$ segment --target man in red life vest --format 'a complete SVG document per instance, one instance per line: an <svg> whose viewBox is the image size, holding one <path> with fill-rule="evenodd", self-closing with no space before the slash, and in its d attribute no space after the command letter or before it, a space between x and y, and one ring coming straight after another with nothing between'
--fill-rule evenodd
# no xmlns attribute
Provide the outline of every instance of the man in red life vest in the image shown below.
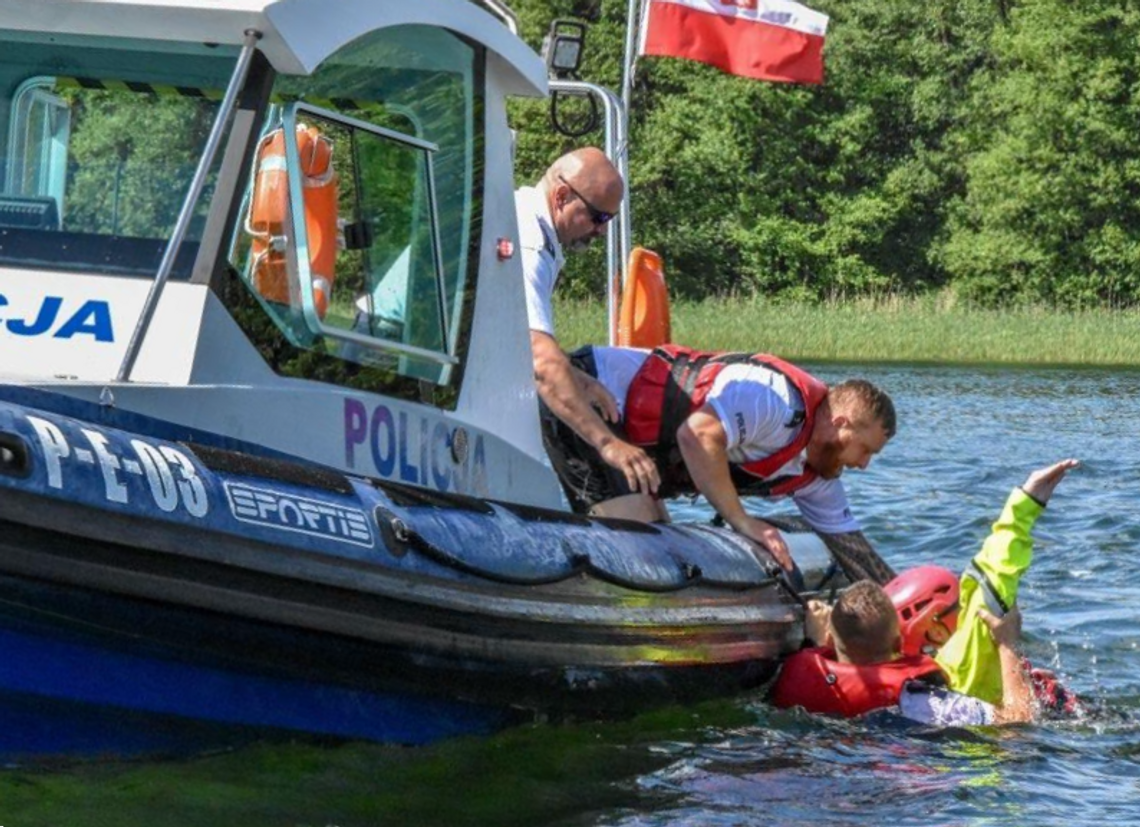
<svg viewBox="0 0 1140 827"><path fill-rule="evenodd" d="M1029 721L1033 712L1033 691L1015 647L1022 624L1016 606L999 619L984 609L978 615L990 631L999 656L1003 688L1002 698L993 704L946 688L941 666L927 654L903 655L898 614L884 588L866 579L848 588L829 609L817 603L805 621L805 635L821 644L788 657L772 689L771 702L780 707L800 706L812 712L852 717L879 709L896 708L905 716L922 723L941 725L981 725Z"/></svg>
<svg viewBox="0 0 1140 827"><path fill-rule="evenodd" d="M1013 648L1020 631L1020 615L1014 603L1020 579L1032 560L1031 528L1065 475L1080 464L1069 458L1032 472L1022 486L1014 489L985 543L959 582L948 570L926 565L903 573L881 590L866 582L857 584L832 607L810 600L805 619L805 638L820 645L795 653L785 663L773 689L773 702L780 706L802 706L810 711L852 715L897 704L905 716L924 723L966 725L1030 720L1035 701L1050 714L1079 715L1085 705L1045 670L1030 669Z"/></svg>
<svg viewBox="0 0 1140 827"><path fill-rule="evenodd" d="M849 509L840 476L846 468L864 469L896 432L895 410L888 395L864 380L850 380L830 388L802 370L773 356L700 352L670 344L651 351L628 348L596 347L580 349L571 359L577 368L596 379L617 399L625 434L630 442L643 447L654 457L661 476L661 496L701 493L733 529L767 548L784 569L794 568L785 542L776 527L747 513L740 496L791 496L808 523L821 534L844 534L866 563L856 574L884 583L895 575L870 549ZM564 429L554 431L546 439L565 489L577 511L651 521L669 519L658 499L632 490L598 463L591 448Z"/></svg>

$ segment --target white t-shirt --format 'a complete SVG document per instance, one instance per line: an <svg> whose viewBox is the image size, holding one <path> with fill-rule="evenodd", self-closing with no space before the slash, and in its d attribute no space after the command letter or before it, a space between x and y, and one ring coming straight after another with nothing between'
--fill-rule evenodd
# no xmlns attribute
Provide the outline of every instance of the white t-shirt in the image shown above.
<svg viewBox="0 0 1140 827"><path fill-rule="evenodd" d="M529 329L554 336L552 301L554 289L565 261L542 190L535 187L522 187L515 192L515 201L520 237L520 251L526 297Z"/></svg>
<svg viewBox="0 0 1140 827"><path fill-rule="evenodd" d="M729 461L737 464L762 459L788 445L799 433L799 426L787 426L803 409L803 402L799 394L783 374L756 365L739 364L727 366L719 372L705 401L715 412L727 436ZM845 533L859 530L859 524L851 513L841 480L817 478L806 486L792 493L792 497L803 516L814 529L823 533ZM650 351L630 348L594 347L593 352L599 380L616 398L622 416L628 390L634 376L648 357ZM774 473L771 477L802 474L806 461L806 448Z"/></svg>
<svg viewBox="0 0 1140 827"><path fill-rule="evenodd" d="M941 687L931 687L921 682L907 681L900 695L899 710L905 718L932 726L976 726L994 724L995 710L993 705L979 699Z"/></svg>

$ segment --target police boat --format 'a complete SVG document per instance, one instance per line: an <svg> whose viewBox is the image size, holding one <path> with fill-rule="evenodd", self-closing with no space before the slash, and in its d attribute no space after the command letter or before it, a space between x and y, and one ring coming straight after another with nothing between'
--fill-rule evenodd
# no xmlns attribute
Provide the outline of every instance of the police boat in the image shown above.
<svg viewBox="0 0 1140 827"><path fill-rule="evenodd" d="M763 551L728 531L707 525L653 526L570 514L541 443L518 258L507 98L547 93L546 66L518 37L508 8L488 0L350 3L346 0L54 0L38 3L0 2L0 140L4 140L0 225L0 727L0 755L142 749L205 725L413 743L499 727L523 716L606 715L739 692L762 683L801 638L802 609ZM808 593L844 582L819 537L791 534Z"/></svg>

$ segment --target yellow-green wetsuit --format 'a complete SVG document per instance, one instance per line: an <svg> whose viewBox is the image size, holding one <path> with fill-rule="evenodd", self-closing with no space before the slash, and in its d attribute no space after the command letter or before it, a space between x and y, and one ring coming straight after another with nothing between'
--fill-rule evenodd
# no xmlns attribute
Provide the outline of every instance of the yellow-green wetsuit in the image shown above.
<svg viewBox="0 0 1140 827"><path fill-rule="evenodd" d="M1016 600L1021 575L1028 569L1032 559L1032 527L1045 507L1018 487L1011 494L989 537L962 576L959 619L957 630L937 654L936 659L945 673L950 688L996 705L1002 702L1002 679L998 653L988 628L978 616L978 609L984 607L1000 618Z"/></svg>

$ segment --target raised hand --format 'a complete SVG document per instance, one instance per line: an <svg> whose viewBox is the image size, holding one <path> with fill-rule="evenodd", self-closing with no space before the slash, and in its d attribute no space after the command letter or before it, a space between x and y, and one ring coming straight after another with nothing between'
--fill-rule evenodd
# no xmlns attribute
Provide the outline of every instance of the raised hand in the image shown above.
<svg viewBox="0 0 1140 827"><path fill-rule="evenodd" d="M1033 471L1021 487L1025 492L1043 505L1047 503L1057 485L1063 479L1067 472L1078 467L1080 463L1075 459L1065 459L1050 466Z"/></svg>
<svg viewBox="0 0 1140 827"><path fill-rule="evenodd" d="M984 608L978 609L978 617L988 626L995 643L999 646L1014 649L1021 635L1022 617L1019 608L1015 605L1000 619Z"/></svg>
<svg viewBox="0 0 1140 827"><path fill-rule="evenodd" d="M809 600L805 611L804 624L804 636L816 646L825 646L830 625L831 606L819 600Z"/></svg>

